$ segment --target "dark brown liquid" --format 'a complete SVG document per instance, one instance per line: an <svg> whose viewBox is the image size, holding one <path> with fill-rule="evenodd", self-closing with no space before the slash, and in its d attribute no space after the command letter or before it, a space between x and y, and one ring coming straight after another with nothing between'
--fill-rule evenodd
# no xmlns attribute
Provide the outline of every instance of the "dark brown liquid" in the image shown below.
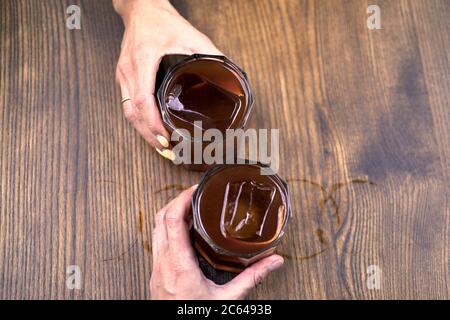
<svg viewBox="0 0 450 320"><path fill-rule="evenodd" d="M282 191L279 183L272 176L260 175L260 166L252 165L233 165L224 166L209 177L200 191L198 209L202 227L214 244L227 251L242 254L249 254L262 251L278 237L287 216L287 208L286 204L288 200Z"/></svg>
<svg viewBox="0 0 450 320"><path fill-rule="evenodd" d="M234 128L239 126L245 116L246 100L244 89L238 74L221 62L213 60L196 60L185 64L176 69L167 87L165 97L165 101L169 116L175 127L186 129L193 133L194 125L194 121L202 121L202 129L216 128L223 132L228 128Z"/></svg>

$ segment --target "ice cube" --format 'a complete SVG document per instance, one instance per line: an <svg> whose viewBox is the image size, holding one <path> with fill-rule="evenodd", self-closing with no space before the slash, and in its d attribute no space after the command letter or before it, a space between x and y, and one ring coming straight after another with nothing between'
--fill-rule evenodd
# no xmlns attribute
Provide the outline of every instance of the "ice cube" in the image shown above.
<svg viewBox="0 0 450 320"><path fill-rule="evenodd" d="M221 121L232 121L239 110L241 101L239 97L223 88L216 85L207 79L195 74L183 74L177 78L178 83L173 86L166 99L167 106L174 116L184 122L192 123L195 121L203 121L204 128L215 127L216 122Z"/></svg>
<svg viewBox="0 0 450 320"><path fill-rule="evenodd" d="M265 221L276 191L275 187L252 181L244 181L242 182L231 182L227 184L221 218L221 231L224 236L247 241L255 240L262 236Z"/></svg>
<svg viewBox="0 0 450 320"><path fill-rule="evenodd" d="M170 93L167 99L167 104L170 109L178 111L182 111L184 108L183 104L180 102L179 97L181 93L182 89L181 85L176 84Z"/></svg>

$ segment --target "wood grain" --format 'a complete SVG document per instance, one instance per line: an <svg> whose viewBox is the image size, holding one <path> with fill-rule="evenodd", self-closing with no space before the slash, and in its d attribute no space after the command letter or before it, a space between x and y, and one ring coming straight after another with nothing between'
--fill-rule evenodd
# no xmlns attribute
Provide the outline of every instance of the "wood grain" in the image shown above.
<svg viewBox="0 0 450 320"><path fill-rule="evenodd" d="M376 1L381 9L382 30L368 30L366 25L368 1L177 0L174 4L195 26L205 33L230 57L247 71L256 97L254 124L258 127L281 129L281 175L290 181L295 216L278 251L286 257L286 264L252 292L250 297L260 299L383 299L450 299L450 236L449 183L450 161L449 105L450 55L449 28L450 2L442 0ZM123 28L109 1L1 0L0 9L0 299L148 299L151 268L150 234L155 212L179 192L177 187L195 184L201 175L171 165L156 154L124 119L114 75ZM76 3L82 7L82 30L68 30L65 25L67 5ZM66 267L77 264L83 272L82 290L69 290L66 286ZM380 290L368 290L366 268L377 264L382 271Z"/></svg>

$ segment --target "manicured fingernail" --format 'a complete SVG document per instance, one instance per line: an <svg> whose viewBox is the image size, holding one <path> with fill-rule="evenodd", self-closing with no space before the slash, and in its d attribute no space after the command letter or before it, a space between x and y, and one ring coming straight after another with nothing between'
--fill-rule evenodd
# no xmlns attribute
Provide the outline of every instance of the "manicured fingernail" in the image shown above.
<svg viewBox="0 0 450 320"><path fill-rule="evenodd" d="M282 258L277 258L276 260L272 261L272 262L268 267L269 270L272 271L277 269L283 265L284 261Z"/></svg>
<svg viewBox="0 0 450 320"><path fill-rule="evenodd" d="M163 136L161 135L157 135L156 138L161 145L165 148L169 147L169 143L167 139Z"/></svg>
<svg viewBox="0 0 450 320"><path fill-rule="evenodd" d="M162 156L165 158L170 160L173 161L176 159L176 155L175 154L172 150L166 149L161 150L157 148L156 147L157 152Z"/></svg>

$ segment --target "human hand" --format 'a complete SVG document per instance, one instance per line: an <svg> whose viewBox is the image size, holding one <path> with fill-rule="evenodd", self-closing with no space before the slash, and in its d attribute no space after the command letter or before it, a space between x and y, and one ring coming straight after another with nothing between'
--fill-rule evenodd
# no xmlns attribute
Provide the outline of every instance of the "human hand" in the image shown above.
<svg viewBox="0 0 450 320"><path fill-rule="evenodd" d="M198 261L190 242L189 230L192 225L192 218L189 214L192 196L196 185L183 192L157 213L155 225L152 235L153 268L150 283L151 299L185 299L189 300L204 299L227 300L244 298L250 290L263 280L270 272L280 267L283 263L283 258L277 255L273 255L265 258L250 266L228 283L224 285L217 285L205 277L199 267Z"/></svg>
<svg viewBox="0 0 450 320"><path fill-rule="evenodd" d="M170 160L175 160L175 154L169 147L170 137L163 125L154 95L156 74L162 57L168 54L185 54L189 55L196 53L223 55L206 36L197 30L177 12L167 0L113 0L113 4L116 11L121 16L125 26L125 30L121 46L121 51L116 70L116 77L121 89L122 98L131 98L123 104L124 115L147 142L155 148L164 157Z"/></svg>

